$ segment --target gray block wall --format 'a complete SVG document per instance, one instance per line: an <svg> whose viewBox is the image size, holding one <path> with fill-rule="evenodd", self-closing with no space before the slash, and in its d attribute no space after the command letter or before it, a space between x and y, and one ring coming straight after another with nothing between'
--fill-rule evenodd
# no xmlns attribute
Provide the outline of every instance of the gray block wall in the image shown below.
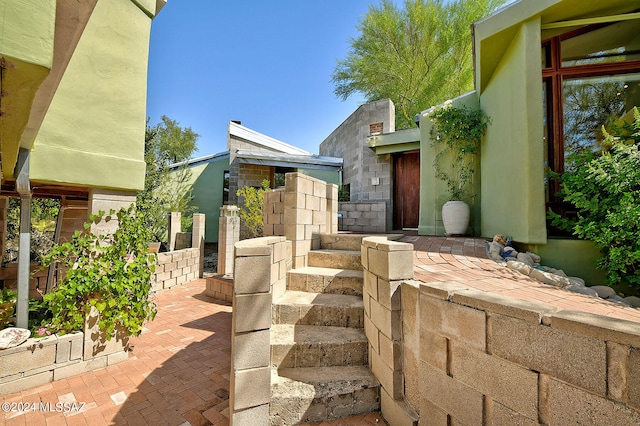
<svg viewBox="0 0 640 426"><path fill-rule="evenodd" d="M392 161L390 156L377 156L373 150L368 147L367 137L371 135L371 131L379 132L382 122L382 133L395 132L395 105L388 99L363 104L325 139L320 145L319 154L323 155L343 158L344 164L342 181L343 185L350 184L350 201L384 201L386 205L386 229L390 230L392 226Z"/></svg>

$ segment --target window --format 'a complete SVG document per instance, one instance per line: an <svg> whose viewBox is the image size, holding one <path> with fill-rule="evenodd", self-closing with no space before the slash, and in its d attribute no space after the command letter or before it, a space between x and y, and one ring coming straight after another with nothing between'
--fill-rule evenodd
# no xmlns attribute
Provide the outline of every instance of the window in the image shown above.
<svg viewBox="0 0 640 426"><path fill-rule="evenodd" d="M273 177L271 183L272 188L276 189L277 188L281 188L285 186L285 177L286 173L296 172L296 168L282 167L273 167Z"/></svg>
<svg viewBox="0 0 640 426"><path fill-rule="evenodd" d="M228 205L229 203L230 181L230 172L228 171L224 171L223 174L223 205Z"/></svg>
<svg viewBox="0 0 640 426"><path fill-rule="evenodd" d="M570 170L572 154L584 149L597 150L602 139L601 127L629 114L633 106L640 106L640 19L592 25L554 37L543 42L541 56L543 82L542 86L544 106L544 141L546 145L545 168L558 173ZM555 195L559 189L558 183L547 177L545 181L548 206L566 216L571 214Z"/></svg>

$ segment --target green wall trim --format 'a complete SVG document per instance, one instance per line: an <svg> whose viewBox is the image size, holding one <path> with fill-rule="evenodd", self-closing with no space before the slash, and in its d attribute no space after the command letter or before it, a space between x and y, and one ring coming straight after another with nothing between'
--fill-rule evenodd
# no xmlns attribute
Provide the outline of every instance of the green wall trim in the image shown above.
<svg viewBox="0 0 640 426"><path fill-rule="evenodd" d="M400 152L404 152L408 151L419 150L421 145L417 140L416 142L389 145L377 146L372 148L377 155L382 155Z"/></svg>
<svg viewBox="0 0 640 426"><path fill-rule="evenodd" d="M144 189L144 180L146 165L143 160L110 156L51 146L38 146L31 151L30 168L30 179L39 181L64 184L106 188L127 191L136 191ZM78 176L83 176L80 183Z"/></svg>

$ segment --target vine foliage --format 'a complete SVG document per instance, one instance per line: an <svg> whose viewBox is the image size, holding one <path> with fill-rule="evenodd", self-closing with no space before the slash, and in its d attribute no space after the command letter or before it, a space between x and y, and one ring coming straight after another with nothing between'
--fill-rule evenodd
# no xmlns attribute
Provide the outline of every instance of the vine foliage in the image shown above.
<svg viewBox="0 0 640 426"><path fill-rule="evenodd" d="M116 213L113 209L106 217L103 212L90 216L90 222L85 223L84 232L76 231L71 241L54 246L51 253L44 257L44 266L58 264L66 271L64 277L53 291L45 295L43 302L53 316L42 325L45 330L63 334L83 329L85 320L94 306L99 313L98 326L109 340L116 330L123 330L130 335L136 336L140 334L145 321L154 319L156 308L150 297L150 279L157 262L156 254L147 254L147 243L151 237L150 231L145 225L132 204L128 209L123 208ZM93 223L108 222L118 220L118 227L113 234L95 235L88 231Z"/></svg>
<svg viewBox="0 0 640 426"><path fill-rule="evenodd" d="M440 107L435 108L428 114L433 124L431 130L432 146L440 147L434 158L433 163L437 178L442 180L446 183L448 192L451 200L461 200L470 192L470 185L474 172L474 155L478 153L481 140L489 123L489 118L480 110L473 110L464 106L460 107L453 106L451 101L447 101Z"/></svg>

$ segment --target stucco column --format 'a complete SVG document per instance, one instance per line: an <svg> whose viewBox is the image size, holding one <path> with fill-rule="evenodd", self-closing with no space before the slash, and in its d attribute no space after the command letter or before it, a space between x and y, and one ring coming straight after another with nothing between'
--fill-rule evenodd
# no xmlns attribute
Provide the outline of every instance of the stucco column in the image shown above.
<svg viewBox="0 0 640 426"><path fill-rule="evenodd" d="M219 228L218 247L218 265L217 272L221 275L233 275L234 271L234 244L239 241L240 227L239 207L231 205L225 205L220 208Z"/></svg>

